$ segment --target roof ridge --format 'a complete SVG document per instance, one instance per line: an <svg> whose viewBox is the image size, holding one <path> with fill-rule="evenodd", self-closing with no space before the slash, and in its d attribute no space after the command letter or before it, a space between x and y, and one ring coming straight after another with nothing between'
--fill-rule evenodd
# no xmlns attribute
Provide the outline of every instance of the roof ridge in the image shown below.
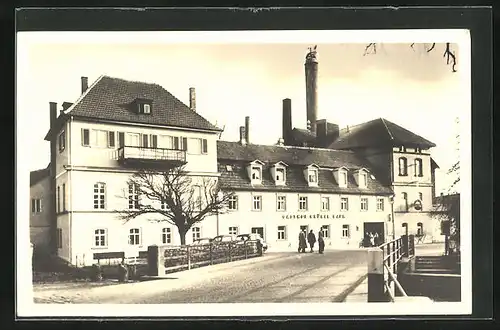
<svg viewBox="0 0 500 330"><path fill-rule="evenodd" d="M394 137L391 132L389 128L386 123L384 118L380 117L380 119L384 125L385 129L386 127L387 132L389 135L391 140L394 140Z"/></svg>
<svg viewBox="0 0 500 330"><path fill-rule="evenodd" d="M332 152L332 151L339 152L347 153L356 154L354 151L350 150L343 150L327 148L311 147L305 147L289 145L279 145L271 144L273 145L264 144L260 144L250 143L252 144L247 144L244 146L255 146L272 147L291 148L307 150L318 150ZM221 142L230 143L241 144L239 143L241 142L237 141L217 140L217 142Z"/></svg>

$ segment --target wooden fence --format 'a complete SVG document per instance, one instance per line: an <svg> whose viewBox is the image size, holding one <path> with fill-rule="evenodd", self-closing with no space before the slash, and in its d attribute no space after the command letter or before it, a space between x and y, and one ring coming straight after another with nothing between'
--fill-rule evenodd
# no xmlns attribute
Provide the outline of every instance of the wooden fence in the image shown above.
<svg viewBox="0 0 500 330"><path fill-rule="evenodd" d="M262 244L258 241L249 240L247 241L234 241L195 245L175 246L149 246L147 259L148 267L148 275L153 276L159 276L174 272L215 264L228 262L260 256L262 255Z"/></svg>

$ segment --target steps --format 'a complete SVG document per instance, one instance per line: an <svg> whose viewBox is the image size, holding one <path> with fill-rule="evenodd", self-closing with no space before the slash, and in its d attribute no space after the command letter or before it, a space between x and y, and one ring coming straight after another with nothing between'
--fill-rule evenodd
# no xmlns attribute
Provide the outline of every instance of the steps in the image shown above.
<svg viewBox="0 0 500 330"><path fill-rule="evenodd" d="M423 273L421 272L432 273L449 273L455 271L460 268L460 259L452 258L444 256L416 256L414 272Z"/></svg>

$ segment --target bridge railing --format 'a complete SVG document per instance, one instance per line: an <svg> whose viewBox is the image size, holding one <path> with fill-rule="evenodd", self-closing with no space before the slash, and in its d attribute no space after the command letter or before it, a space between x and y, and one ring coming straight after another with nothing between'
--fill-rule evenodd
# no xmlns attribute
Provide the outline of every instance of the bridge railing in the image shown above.
<svg viewBox="0 0 500 330"><path fill-rule="evenodd" d="M396 295L406 296L406 292L397 280L398 266L403 258L409 258L414 256L414 235L405 235L401 237L368 250L368 302L382 302L393 301Z"/></svg>

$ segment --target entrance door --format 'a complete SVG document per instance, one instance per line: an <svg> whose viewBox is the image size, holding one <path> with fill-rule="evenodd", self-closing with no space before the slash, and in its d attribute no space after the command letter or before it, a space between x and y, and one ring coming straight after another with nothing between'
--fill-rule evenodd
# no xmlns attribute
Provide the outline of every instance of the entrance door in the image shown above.
<svg viewBox="0 0 500 330"><path fill-rule="evenodd" d="M307 229L309 228L308 225L301 225L300 228L301 232L303 229L306 233L307 234L309 230Z"/></svg>
<svg viewBox="0 0 500 330"><path fill-rule="evenodd" d="M375 238L375 246L377 246L384 243L385 239L384 226L384 222L365 222L364 225L364 231L363 231L365 239L363 244L365 247L370 246L370 242L369 238L368 238L370 234L373 234L379 238Z"/></svg>
<svg viewBox="0 0 500 330"><path fill-rule="evenodd" d="M260 234L260 235L264 240L265 242L264 232L264 228L262 227L252 227L251 229L251 233L254 234Z"/></svg>

